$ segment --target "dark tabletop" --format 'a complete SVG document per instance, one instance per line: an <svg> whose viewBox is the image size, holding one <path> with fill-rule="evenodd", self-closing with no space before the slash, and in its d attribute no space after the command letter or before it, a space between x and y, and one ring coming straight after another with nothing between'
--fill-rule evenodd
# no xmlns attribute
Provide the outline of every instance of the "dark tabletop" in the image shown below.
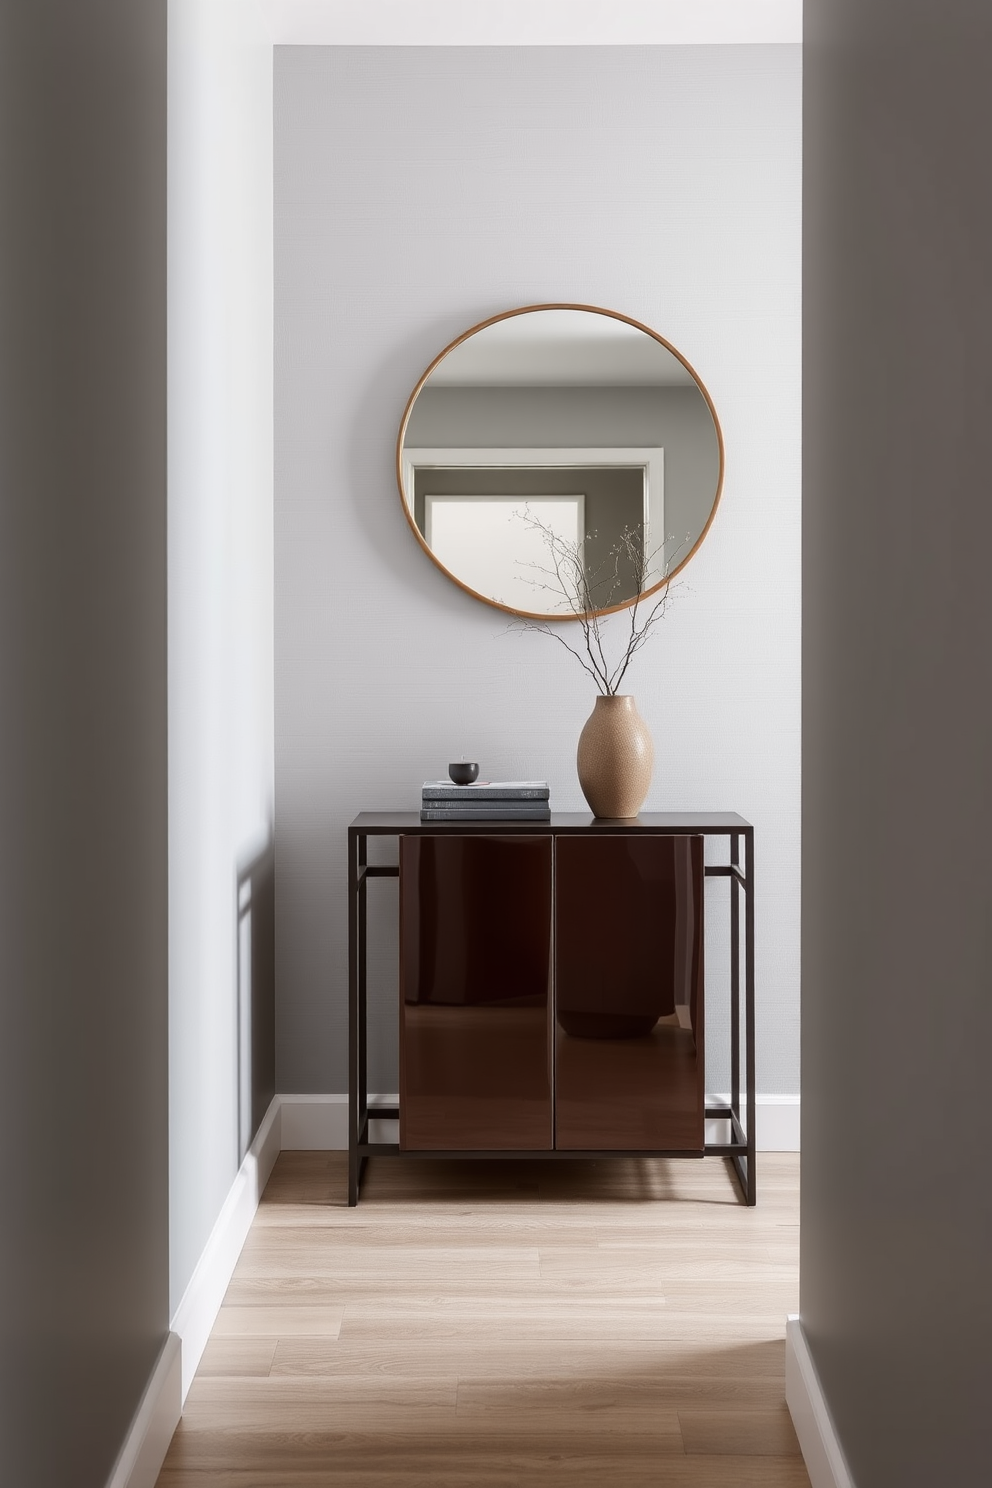
<svg viewBox="0 0 992 1488"><path fill-rule="evenodd" d="M706 833L723 834L742 833L751 828L751 823L735 812L642 812L638 817L621 819L597 818L586 812L552 813L550 821L516 820L511 818L421 822L419 812L361 812L353 821L349 830L368 835L394 835L508 833L515 835L587 833L591 832L674 834Z"/></svg>

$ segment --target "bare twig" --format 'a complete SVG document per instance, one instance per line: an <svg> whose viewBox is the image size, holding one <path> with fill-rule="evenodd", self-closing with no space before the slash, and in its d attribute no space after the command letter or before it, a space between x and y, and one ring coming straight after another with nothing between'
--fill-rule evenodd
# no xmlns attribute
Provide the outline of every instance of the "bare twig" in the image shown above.
<svg viewBox="0 0 992 1488"><path fill-rule="evenodd" d="M642 609L645 588L655 560L664 553L664 543L651 554L644 554L642 532L625 528L604 562L591 575L585 565L581 545L560 536L528 511L522 516L527 525L541 534L549 553L549 566L533 563L526 564L536 575L532 582L536 590L562 598L562 607L580 622L582 647L572 645L551 621L521 617L511 628L536 632L554 638L578 660L583 669L593 678L601 695L616 696L633 658L649 639L654 625L664 616L671 594L670 583L666 578L645 616ZM625 564L632 570L636 594L628 609L629 622L626 643L615 665L610 666L604 641L605 611L613 607L622 584ZM605 603L595 604L595 594L605 583ZM661 571L666 573L682 543Z"/></svg>

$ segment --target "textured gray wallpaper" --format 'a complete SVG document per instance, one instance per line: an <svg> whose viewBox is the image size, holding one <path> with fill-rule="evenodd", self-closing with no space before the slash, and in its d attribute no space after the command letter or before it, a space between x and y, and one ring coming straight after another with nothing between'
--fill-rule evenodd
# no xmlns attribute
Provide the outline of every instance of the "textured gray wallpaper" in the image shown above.
<svg viewBox="0 0 992 1488"><path fill-rule="evenodd" d="M464 752L495 777L548 777L558 809L582 809L574 764L577 735L594 702L585 675L551 640L508 634L502 616L452 587L417 548L401 509L394 476L394 438L410 389L433 356L468 325L511 306L564 299L615 308L656 328L686 355L706 382L721 418L729 456L723 506L660 631L631 671L631 688L656 740L656 768L648 809L737 809L757 824L758 1089L795 1093L799 1078L800 49L779 46L679 48L277 48L275 60L277 1089L290 1093L346 1090L345 826L360 809L416 807L420 783ZM374 883L371 1089L395 1090L395 888ZM710 884L707 953L714 990L726 966L725 885ZM724 1089L726 1042L714 1025L709 1035L711 1086Z"/></svg>
<svg viewBox="0 0 992 1488"><path fill-rule="evenodd" d="M613 445L646 446L660 443L664 449L665 534L700 533L711 511L718 475L718 450L708 409L695 388L570 388L564 397L559 389L528 387L520 389L427 387L419 393L407 429L404 445L437 446L447 443L447 430L458 427L460 446Z"/></svg>

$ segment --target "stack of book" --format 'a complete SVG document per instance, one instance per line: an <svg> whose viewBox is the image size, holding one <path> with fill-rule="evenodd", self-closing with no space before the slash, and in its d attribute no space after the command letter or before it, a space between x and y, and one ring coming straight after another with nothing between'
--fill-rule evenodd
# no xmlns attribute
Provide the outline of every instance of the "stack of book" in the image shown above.
<svg viewBox="0 0 992 1488"><path fill-rule="evenodd" d="M550 821L549 790L548 782L532 781L510 782L477 782L462 787L449 781L424 782L422 793L421 821L523 820Z"/></svg>

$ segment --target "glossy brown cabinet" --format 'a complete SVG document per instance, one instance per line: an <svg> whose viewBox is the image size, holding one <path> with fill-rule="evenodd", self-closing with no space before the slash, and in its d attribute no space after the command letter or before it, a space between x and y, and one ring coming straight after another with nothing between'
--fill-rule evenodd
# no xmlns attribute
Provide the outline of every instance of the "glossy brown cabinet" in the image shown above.
<svg viewBox="0 0 992 1488"><path fill-rule="evenodd" d="M402 1150L549 1149L553 1146L552 1073L552 842L550 838L459 836L407 836L400 839L400 1146Z"/></svg>
<svg viewBox="0 0 992 1488"><path fill-rule="evenodd" d="M538 837L426 835L400 838L400 1150L546 1149L703 1152L704 1086L702 1035L702 838L685 836Z"/></svg>
<svg viewBox="0 0 992 1488"><path fill-rule="evenodd" d="M562 838L555 843L555 1145L560 1149L704 1151L703 966L703 844L701 836L618 836Z"/></svg>
<svg viewBox="0 0 992 1488"><path fill-rule="evenodd" d="M734 812L644 813L632 821L606 821L579 813L553 813L549 822L422 823L416 813L361 813L348 829L349 974L349 1204L357 1203L364 1165L369 1157L464 1156L567 1159L632 1155L729 1158L748 1204L755 1203L754 894L754 827ZM368 1088L368 892L376 878L400 878L399 1098L371 1097ZM709 907L729 908L729 1002L730 1096L706 1097L703 1004L714 1000L703 967L704 887ZM398 863L369 863L368 844L376 836L398 840ZM371 1135L374 1117L399 1120L399 1141ZM704 845L716 841L715 862L704 863Z"/></svg>

